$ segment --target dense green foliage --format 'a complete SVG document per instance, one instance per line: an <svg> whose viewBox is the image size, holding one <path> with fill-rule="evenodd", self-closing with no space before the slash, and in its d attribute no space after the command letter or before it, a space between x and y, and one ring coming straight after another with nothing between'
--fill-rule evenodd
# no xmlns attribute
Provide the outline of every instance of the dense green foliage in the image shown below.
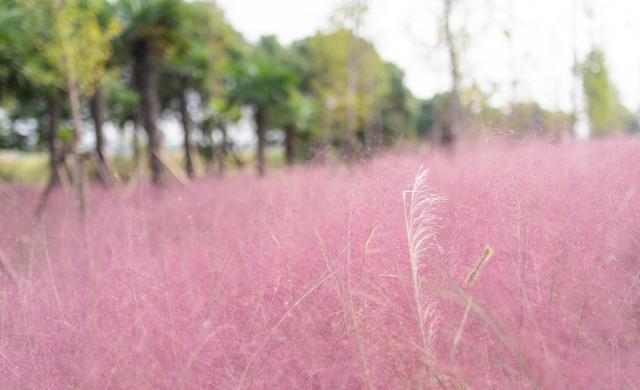
<svg viewBox="0 0 640 390"><path fill-rule="evenodd" d="M610 78L607 67L604 52L599 49L594 49L587 56L584 62L580 67L586 103L587 114L590 121L591 127L593 133L602 135L611 132L621 132L627 130L635 130L637 127L637 121L629 111L620 103L617 91Z"/></svg>

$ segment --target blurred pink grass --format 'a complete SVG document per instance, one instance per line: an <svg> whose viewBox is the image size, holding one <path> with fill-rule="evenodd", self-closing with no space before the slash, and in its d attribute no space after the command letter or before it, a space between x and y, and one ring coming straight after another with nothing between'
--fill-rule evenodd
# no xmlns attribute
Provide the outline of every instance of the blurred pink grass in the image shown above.
<svg viewBox="0 0 640 390"><path fill-rule="evenodd" d="M561 145L530 143L516 147L500 143L459 149L455 155L389 153L350 170L340 167L298 168L259 179L246 175L199 179L189 188L168 188L158 191L144 186L111 196L94 188L87 222L81 226L63 194L56 194L41 221L30 216L38 191L27 187L4 187L0 193L0 247L16 273L16 283L0 280L0 388L398 388L635 388L640 386L640 145L637 139L620 139ZM420 166L428 167L430 193L446 198L429 210L433 233L416 264L414 280L403 209L403 192L410 189ZM493 255L470 284L465 283L488 245Z"/></svg>

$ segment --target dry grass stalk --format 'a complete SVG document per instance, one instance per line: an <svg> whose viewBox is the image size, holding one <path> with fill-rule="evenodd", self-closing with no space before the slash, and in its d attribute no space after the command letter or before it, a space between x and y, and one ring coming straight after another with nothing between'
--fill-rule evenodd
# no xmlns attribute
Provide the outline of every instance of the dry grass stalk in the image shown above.
<svg viewBox="0 0 640 390"><path fill-rule="evenodd" d="M437 219L435 215L435 211L438 204L443 201L443 198L433 193L432 189L427 185L428 170L421 167L415 179L411 189L403 192L403 203L406 233L408 246L411 271L411 279L417 322L421 338L421 346L424 356L424 362L427 375L433 375L437 382L442 384L437 373L433 371L432 357L430 351L430 344L433 334L432 326L436 320L433 304L423 305L420 292L422 281L419 271L427 251L435 246L436 231L435 227Z"/></svg>
<svg viewBox="0 0 640 390"><path fill-rule="evenodd" d="M320 244L323 257L328 273L334 275L338 288L338 292L345 316L348 315L353 327L364 378L368 389L374 389L372 382L369 367L366 356L363 339L360 330L353 304L353 300L349 282L346 288L338 273L334 272L329 261L328 251L325 243L322 239L317 231L315 233ZM364 251L366 254L367 246L373 236L375 229L373 229L365 245ZM341 257L345 250L343 250L337 257ZM345 317L345 323L347 321Z"/></svg>
<svg viewBox="0 0 640 390"><path fill-rule="evenodd" d="M466 298L466 305L464 313L455 335L450 352L450 359L454 358L466 324L471 307L473 303L473 297L469 295ZM470 287L477 278L481 270L491 257L493 253L491 246L486 246L481 256L477 262L474 268L465 280L465 287Z"/></svg>
<svg viewBox="0 0 640 390"><path fill-rule="evenodd" d="M480 257L471 273L467 277L465 281L465 286L470 287L478 276L481 270L488 261L493 255L493 251L490 246L486 246L481 257Z"/></svg>

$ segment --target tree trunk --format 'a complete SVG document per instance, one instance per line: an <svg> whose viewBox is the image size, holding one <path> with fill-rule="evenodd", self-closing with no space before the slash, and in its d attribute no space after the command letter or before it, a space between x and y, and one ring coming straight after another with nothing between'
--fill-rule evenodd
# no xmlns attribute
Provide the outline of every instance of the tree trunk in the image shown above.
<svg viewBox="0 0 640 390"><path fill-rule="evenodd" d="M140 136L141 130L140 128L142 120L141 117L140 110L137 110L134 116L133 121L132 144L132 149L134 165L136 169L140 168L141 161L142 157L142 153L140 141Z"/></svg>
<svg viewBox="0 0 640 390"><path fill-rule="evenodd" d="M112 185L111 180L111 176L105 157L104 150L105 144L103 130L103 126L106 118L105 111L105 102L100 86L97 86L94 94L90 101L90 108L91 114L94 124L96 142L95 147L95 152L96 156L95 161L95 168L98 174L99 179L105 186L109 187Z"/></svg>
<svg viewBox="0 0 640 390"><path fill-rule="evenodd" d="M382 131L379 131L379 123L380 112L377 101L369 104L370 112L363 124L363 131L365 150L364 156L369 156L373 154L375 150L381 146L383 137ZM376 84L378 83L377 79L370 79L366 86L365 95L370 96L374 96L375 94Z"/></svg>
<svg viewBox="0 0 640 390"><path fill-rule="evenodd" d="M48 118L48 130L47 137L49 153L49 170L50 172L49 185L53 187L59 185L61 180L59 170L59 168L62 158L60 154L60 147L57 134L59 126L59 120L61 105L60 99L57 95L48 100L47 104Z"/></svg>
<svg viewBox="0 0 640 390"><path fill-rule="evenodd" d="M220 175L224 174L226 167L226 161L228 154L228 137L226 120L222 119L220 122L220 129L222 137L221 141L220 148L217 154L218 162L218 171Z"/></svg>
<svg viewBox="0 0 640 390"><path fill-rule="evenodd" d="M444 15L443 15L445 43L448 51L450 65L451 85L450 93L448 97L446 119L442 127L440 143L446 146L451 146L455 141L457 134L460 111L459 87L460 79L458 56L454 35L451 27L452 9L454 0L444 0Z"/></svg>
<svg viewBox="0 0 640 390"><path fill-rule="evenodd" d="M572 137L577 137L579 108L578 107L578 96L580 95L581 83L579 72L578 49L578 0L572 0L572 53L573 59L572 82L571 102L572 106L571 119L571 128L567 138Z"/></svg>
<svg viewBox="0 0 640 390"><path fill-rule="evenodd" d="M258 107L255 113L256 128L257 134L257 148L256 152L257 156L257 171L260 176L263 176L265 173L265 157L266 135L267 118L264 108Z"/></svg>
<svg viewBox="0 0 640 390"><path fill-rule="evenodd" d="M295 125L289 124L284 127L285 133L285 157L287 166L292 166L294 163L296 147L296 135L297 131Z"/></svg>
<svg viewBox="0 0 640 390"><path fill-rule="evenodd" d="M49 153L49 179L47 184L36 205L35 214L40 215L44 208L51 192L56 187L62 183L62 178L60 174L60 167L63 162L63 157L61 152L57 134L59 126L59 122L61 103L59 96L53 96L47 100L48 123L47 127L47 141Z"/></svg>
<svg viewBox="0 0 640 390"><path fill-rule="evenodd" d="M73 132L73 139L71 145L71 153L74 161L72 173L72 185L75 197L75 202L78 209L83 214L85 210L85 184L83 160L80 150L83 136L82 123L80 101L75 78L71 73L67 78L67 95L69 102L71 117Z"/></svg>
<svg viewBox="0 0 640 390"><path fill-rule="evenodd" d="M146 41L140 41L133 50L134 64L134 76L136 87L141 99L141 110L143 123L148 139L149 164L151 173L152 182L155 184L160 184L163 177L163 166L161 160L161 136L157 124L160 111L159 99L157 89L157 69L156 65L153 61L151 50Z"/></svg>
<svg viewBox="0 0 640 390"><path fill-rule="evenodd" d="M188 101L187 90L185 86L180 93L179 99L180 101L180 110L183 130L184 138L184 145L185 171L190 178L194 178L195 174L193 164L191 135L193 127L193 122L188 107Z"/></svg>
<svg viewBox="0 0 640 390"><path fill-rule="evenodd" d="M215 162L218 157L218 151L214 142L213 137L213 125L211 120L205 120L202 124L202 135L207 148L203 156L204 160L206 164L206 172L214 172Z"/></svg>
<svg viewBox="0 0 640 390"><path fill-rule="evenodd" d="M349 47L347 70L347 88L346 99L347 106L346 129L346 138L344 148L344 154L347 159L352 160L355 156L357 145L356 135L357 119L356 104L357 94L358 60L358 50L357 46L358 42L357 30L360 19L356 18L355 24L354 28L350 31L348 48Z"/></svg>
<svg viewBox="0 0 640 390"><path fill-rule="evenodd" d="M366 150L365 153L366 156L371 156L379 149L384 145L384 130L382 126L378 109L374 105L372 112L370 116L366 121L364 125L364 130Z"/></svg>

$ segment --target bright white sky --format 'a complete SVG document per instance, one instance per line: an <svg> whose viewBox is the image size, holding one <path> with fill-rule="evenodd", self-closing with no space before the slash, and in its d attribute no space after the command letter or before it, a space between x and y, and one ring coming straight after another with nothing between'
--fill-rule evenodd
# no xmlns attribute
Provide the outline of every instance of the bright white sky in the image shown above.
<svg viewBox="0 0 640 390"><path fill-rule="evenodd" d="M594 43L605 49L611 75L625 105L635 111L640 105L640 0L460 0L456 24L465 26L471 34L463 58L462 67L466 83L477 82L486 89L496 88L494 98L497 103L505 102L514 95L519 99L535 99L548 108L570 109L572 84L571 69L573 61L573 6L577 4L577 37L579 57L583 57ZM397 64L405 70L408 85L418 97L427 97L445 89L449 83L446 58L442 47L438 46L436 17L442 0L369 0L369 11L364 22L363 35L373 41L384 58ZM330 17L343 0L218 0L231 23L251 41L265 34L274 34L285 44L331 27ZM504 29L512 30L511 43L505 36ZM517 82L517 88L512 88L514 78Z"/></svg>

